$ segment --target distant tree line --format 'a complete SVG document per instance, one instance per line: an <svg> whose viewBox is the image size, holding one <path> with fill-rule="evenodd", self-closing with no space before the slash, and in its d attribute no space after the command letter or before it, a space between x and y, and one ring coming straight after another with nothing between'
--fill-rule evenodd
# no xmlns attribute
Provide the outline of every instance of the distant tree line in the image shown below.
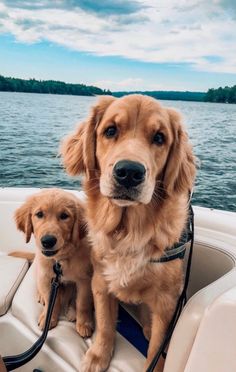
<svg viewBox="0 0 236 372"><path fill-rule="evenodd" d="M121 97L125 95L134 93L139 94L143 94L154 97L154 98L162 100L173 100L192 101L226 103L236 103L236 85L232 87L226 87L224 88L220 87L216 89L210 89L206 92L208 93L202 92L176 91L136 91L128 92L122 91L118 92L114 92L111 94L117 97Z"/></svg>
<svg viewBox="0 0 236 372"><path fill-rule="evenodd" d="M211 102L232 103L236 103L236 85L232 86L234 87L230 87L226 86L225 88L220 87L217 89L209 89L205 96L205 101Z"/></svg>
<svg viewBox="0 0 236 372"><path fill-rule="evenodd" d="M133 93L139 94L143 94L162 100L173 100L194 101L204 101L204 100L206 93L200 92L179 91L140 91L126 92L123 91L119 92L113 92L112 95L118 97L120 97L129 94L135 94Z"/></svg>
<svg viewBox="0 0 236 372"><path fill-rule="evenodd" d="M0 91L22 92L33 93L59 94L66 95L80 95L84 96L105 95L112 95L116 97L121 97L130 94L144 94L162 100L175 100L209 102L236 103L236 84L232 87L227 86L224 88L220 87L216 89L210 88L207 93L201 92L179 91L136 91L128 92L126 91L114 92L104 89L104 90L94 86L89 86L82 84L72 84L59 81L49 80L46 81L33 79L28 80L9 77L0 76Z"/></svg>
<svg viewBox="0 0 236 372"><path fill-rule="evenodd" d="M28 80L9 77L5 77L0 74L0 91L20 92L35 93L57 94L68 95L76 95L89 96L98 95L111 94L110 90L104 90L97 87L91 86L87 86L83 84L71 84L52 80L44 81L33 79Z"/></svg>

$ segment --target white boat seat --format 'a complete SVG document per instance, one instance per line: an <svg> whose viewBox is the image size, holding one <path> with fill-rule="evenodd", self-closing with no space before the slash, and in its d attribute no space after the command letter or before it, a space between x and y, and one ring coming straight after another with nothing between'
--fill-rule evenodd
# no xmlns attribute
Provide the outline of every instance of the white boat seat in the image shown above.
<svg viewBox="0 0 236 372"><path fill-rule="evenodd" d="M195 245L190 284L188 294L189 300L183 311L172 336L167 355L164 372L236 372L236 367L235 347L236 343L236 237L235 233L236 219L236 214L227 212L195 207ZM29 348L37 339L40 333L37 324L40 306L37 302L36 296L35 279L32 266L26 274L19 286L12 301L12 305L5 315L0 316L0 354L5 355L17 354ZM30 362L17 371L22 372L31 372L36 367L48 372L77 372L82 357L91 343L92 339L84 340L75 332L75 325L61 318L56 328L50 331L45 344L39 354ZM35 250L34 239L26 246L23 234L16 230L13 217L14 211L27 196L38 190L6 190L2 189L0 195L0 209L1 245L6 253L12 250ZM144 358L130 343L117 333L115 352L108 372L138 372L143 370ZM1 279L3 271L0 266L0 294L4 286Z"/></svg>
<svg viewBox="0 0 236 372"><path fill-rule="evenodd" d="M46 343L53 351L61 357L73 368L78 372L80 362L83 356L91 344L92 339L84 339L79 336L75 329L75 323L68 322L64 317L61 317L57 326L53 329L49 331ZM11 309L12 315L23 323L34 332L37 337L41 334L37 324L39 315L42 308L40 304L37 303L36 292L36 285L34 269L34 263L27 273L16 293L13 300ZM122 371L129 372L136 372L142 369L145 360L142 354L120 335L117 332L116 339L116 343L115 352L110 366L109 371L114 372Z"/></svg>
<svg viewBox="0 0 236 372"><path fill-rule="evenodd" d="M196 223L194 252L188 294L189 299L179 319L172 336L168 351L164 372L236 372L236 366L235 349L231 346L236 344L236 324L234 320L236 312L236 243L234 235L235 223L235 214L228 212L210 210L204 214L204 209L196 207L195 212L197 216ZM226 323L225 314L229 317ZM219 345L221 345L221 353Z"/></svg>
<svg viewBox="0 0 236 372"><path fill-rule="evenodd" d="M180 318L171 341L168 353L164 372L183 372L187 366L187 362L194 349L194 344L196 336L208 310L215 298L217 298L228 290L236 280L235 262L234 258L227 253L220 249L213 249L209 246L201 244L195 244L194 254L189 292L191 297ZM79 371L79 366L81 359L92 341L91 339L84 340L75 332L75 324L67 321L62 317L57 326L49 332L46 344L58 355L64 359L74 369ZM41 309L41 305L37 303L34 265L32 265L17 291L12 302L12 315L32 330L37 337L41 334L37 324L37 320ZM127 341L121 336L117 332L115 352L108 372L119 371L135 372L141 371L144 363L144 357Z"/></svg>
<svg viewBox="0 0 236 372"><path fill-rule="evenodd" d="M27 271L29 266L27 261L23 259L10 257L2 253L0 256L0 316L4 315L8 310L11 304L14 295L18 287Z"/></svg>

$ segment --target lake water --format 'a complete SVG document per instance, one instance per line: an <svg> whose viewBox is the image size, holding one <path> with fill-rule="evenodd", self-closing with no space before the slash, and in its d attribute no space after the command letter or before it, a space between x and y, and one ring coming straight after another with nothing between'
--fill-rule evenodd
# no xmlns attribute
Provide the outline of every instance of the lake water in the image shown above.
<svg viewBox="0 0 236 372"><path fill-rule="evenodd" d="M49 187L53 186L76 189L80 188L79 178L70 178L63 170L57 155L60 140L69 132L73 130L75 124L85 118L91 106L97 98L91 97L33 94L0 92L0 187L12 186L17 187ZM236 148L235 144L236 130L236 105L175 101L163 101L163 105L175 107L183 113L190 138L194 146L194 151L200 162L193 200L193 204L203 206L234 211L236 210Z"/></svg>

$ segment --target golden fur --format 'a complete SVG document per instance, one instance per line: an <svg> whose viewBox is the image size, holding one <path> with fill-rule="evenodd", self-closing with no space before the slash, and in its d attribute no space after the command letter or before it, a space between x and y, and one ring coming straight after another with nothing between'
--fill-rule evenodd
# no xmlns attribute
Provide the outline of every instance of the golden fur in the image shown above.
<svg viewBox="0 0 236 372"><path fill-rule="evenodd" d="M87 121L81 124L75 133L67 137L62 145L62 153L66 170L71 175L85 173L84 187L88 198L86 211L90 238L93 244L92 259L94 270L92 285L95 307L97 329L95 341L89 349L82 364L82 372L98 372L107 369L113 352L117 309L117 299L128 303L145 304L149 308L151 324L143 324L144 333L150 340L145 370L157 351L173 313L182 287L182 260L177 259L166 263L158 264L150 263L150 259L162 256L165 250L179 240L187 219L188 192L192 189L195 175L195 159L179 114L173 109L162 107L155 99L140 95L131 95L118 99L111 97L102 97L93 108ZM114 166L123 159L143 164L146 172L144 182L136 188L129 190L121 189L114 178ZM164 137L164 142L160 144L154 143L155 133ZM106 134L109 127L116 127L116 134L110 137ZM156 369L161 372L163 363L161 360Z"/></svg>
<svg viewBox="0 0 236 372"><path fill-rule="evenodd" d="M33 233L37 247L35 256L37 288L38 292L39 300L44 306L43 310L39 318L39 327L43 329L45 322L51 284L51 280L55 275L53 271L53 265L56 260L60 262L63 272L62 281L54 308L51 320L50 328L57 326L60 310L63 304L72 302L75 292L71 283L75 283L76 287L76 328L79 334L83 337L91 336L93 327L92 314L92 304L91 283L92 269L90 259L90 248L88 244L85 228L83 203L71 193L57 189L46 189L29 197L25 203L15 211L15 219L18 229L24 232L26 236L26 241L28 243ZM45 256L46 247L43 247L41 239L47 235L52 235L56 237L57 241L53 249L56 253L49 257ZM24 257L32 259L32 254L21 252L12 252L12 256Z"/></svg>

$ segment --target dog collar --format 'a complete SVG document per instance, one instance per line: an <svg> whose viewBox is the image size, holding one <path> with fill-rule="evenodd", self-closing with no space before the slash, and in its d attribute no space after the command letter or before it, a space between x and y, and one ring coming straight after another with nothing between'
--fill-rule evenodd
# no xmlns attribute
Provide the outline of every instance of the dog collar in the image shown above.
<svg viewBox="0 0 236 372"><path fill-rule="evenodd" d="M165 251L164 255L159 258L155 259L155 258L149 260L150 263L162 263L171 261L178 258L180 259L184 259L186 249L186 245L185 244L177 247L172 248Z"/></svg>
<svg viewBox="0 0 236 372"><path fill-rule="evenodd" d="M155 258L150 259L149 263L162 263L171 261L177 259L184 259L185 254L186 250L186 245L192 238L192 228L191 230L193 215L193 214L191 206L189 203L189 211L187 224L183 232L179 241L179 242L175 243L171 248L167 248L164 252L163 256L160 257L155 259Z"/></svg>

